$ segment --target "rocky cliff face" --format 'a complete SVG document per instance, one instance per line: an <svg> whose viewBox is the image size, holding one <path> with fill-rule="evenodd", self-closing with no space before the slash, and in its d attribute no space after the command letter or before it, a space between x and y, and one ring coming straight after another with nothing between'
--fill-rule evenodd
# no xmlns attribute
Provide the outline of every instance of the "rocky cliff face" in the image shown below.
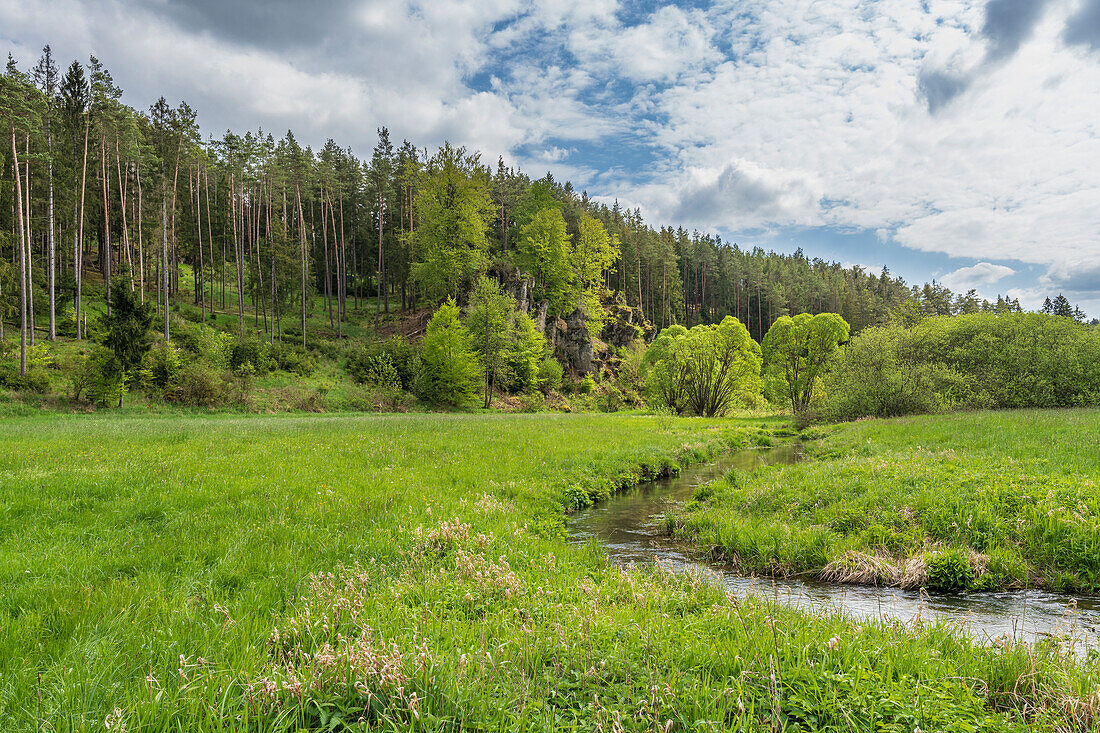
<svg viewBox="0 0 1100 733"><path fill-rule="evenodd" d="M639 310L621 303L611 302L603 304L609 314L600 333L595 337L591 334L587 317L582 309L578 308L564 318L546 318L547 302L542 300L536 309L536 323L552 347L554 355L570 372L577 375L602 372L613 367L612 349L624 348L637 338L652 339L656 331L644 318Z"/></svg>

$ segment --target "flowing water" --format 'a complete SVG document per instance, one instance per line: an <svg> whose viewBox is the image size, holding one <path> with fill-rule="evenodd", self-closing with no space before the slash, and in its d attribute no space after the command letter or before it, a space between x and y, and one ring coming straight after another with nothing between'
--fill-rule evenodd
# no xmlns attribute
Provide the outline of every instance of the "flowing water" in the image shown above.
<svg viewBox="0 0 1100 733"><path fill-rule="evenodd" d="M909 622L918 619L950 623L979 640L988 642L1003 637L1032 642L1045 637L1058 639L1079 655L1100 646L1100 597L1078 597L1035 590L960 594L930 594L919 591L786 579L743 577L724 565L702 561L694 548L663 533L663 514L690 499L697 487L734 471L751 471L761 466L795 463L801 451L794 443L778 447L733 451L713 463L688 468L677 476L646 483L570 517L570 533L576 542L599 541L613 561L622 564L654 564L671 571L683 570L707 574L738 595L754 593L812 611L838 611L851 617Z"/></svg>

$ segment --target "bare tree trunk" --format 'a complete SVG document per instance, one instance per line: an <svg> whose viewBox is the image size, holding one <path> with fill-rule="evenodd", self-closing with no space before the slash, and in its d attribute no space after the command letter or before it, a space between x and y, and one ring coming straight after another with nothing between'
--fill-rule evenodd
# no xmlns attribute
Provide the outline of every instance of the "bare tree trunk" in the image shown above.
<svg viewBox="0 0 1100 733"><path fill-rule="evenodd" d="M106 147L105 134L101 138L101 175L103 199L103 214L104 236L102 244L103 248L102 253L101 270L104 276L106 286L107 314L110 315L111 311L110 303L111 297L111 254L108 185L108 177L106 161Z"/></svg>
<svg viewBox="0 0 1100 733"><path fill-rule="evenodd" d="M27 370L27 317L26 262L26 244L23 214L23 191L20 177L15 126L11 125L11 137L13 168L16 187L17 233L18 245L18 265L20 281L20 294L19 298L20 318L20 376L26 376Z"/></svg>
<svg viewBox="0 0 1100 733"><path fill-rule="evenodd" d="M48 225L49 229L48 242L48 269L49 327L49 341L56 341L56 255L54 189L52 151L52 133L49 115L47 111L46 123L47 143L48 213Z"/></svg>
<svg viewBox="0 0 1100 733"><path fill-rule="evenodd" d="M163 285L164 306L163 311L163 333L166 344L170 342L169 301L170 277L168 266L168 238L167 191L163 191L162 200L162 237L161 278Z"/></svg>
<svg viewBox="0 0 1100 733"><path fill-rule="evenodd" d="M244 315L243 310L244 304L242 258L242 246L238 232L236 210L234 182L231 175L230 180L230 191L233 227L238 297L238 307L239 335L243 337L244 331ZM243 199L241 205L243 211Z"/></svg>
<svg viewBox="0 0 1100 733"><path fill-rule="evenodd" d="M299 232L301 275L301 319L303 348L306 348L307 293L308 266L304 214L301 201L299 185L296 181L295 191L299 217Z"/></svg>
<svg viewBox="0 0 1100 733"><path fill-rule="evenodd" d="M140 167L138 163L135 166L135 174L137 190L137 198L135 214L135 218L138 240L139 279L140 287L140 300L143 304L145 300L145 291L146 287L144 265L144 253L142 227L142 213L143 207L142 188L140 174Z"/></svg>
<svg viewBox="0 0 1100 733"><path fill-rule="evenodd" d="M323 238L324 255L325 277L325 300L330 320L330 327L335 325L333 317L331 281L328 240L327 238L328 226L325 210L325 192L322 186L321 193L321 207Z"/></svg>
<svg viewBox="0 0 1100 733"><path fill-rule="evenodd" d="M210 284L210 292L209 301L211 314L214 313L215 300L214 251L212 229L212 218L210 200L208 172L204 166L203 171L203 178L205 189L205 195L207 214L207 222L209 257L211 271L209 280Z"/></svg>
<svg viewBox="0 0 1100 733"><path fill-rule="evenodd" d="M123 177L117 137L115 143L116 153L116 166L119 183L119 188L120 204L122 216L123 248L124 255L129 269L129 278L131 293L134 289L133 264L131 255L128 228L126 201L126 178Z"/></svg>
<svg viewBox="0 0 1100 733"><path fill-rule="evenodd" d="M85 132L82 167L79 213L79 221L76 228L77 236L74 242L74 269L76 289L75 300L76 333L78 341L84 333L82 326L82 281L84 248L83 233L85 214L85 201L87 170L87 160L90 126L90 121L86 114L85 119Z"/></svg>
<svg viewBox="0 0 1100 733"><path fill-rule="evenodd" d="M26 299L29 325L29 342L32 347L35 343L34 318L33 280L32 273L33 268L32 225L32 203L30 171L29 132L25 139L25 178L24 197L26 208L25 239L26 243L26 269L27 295Z"/></svg>

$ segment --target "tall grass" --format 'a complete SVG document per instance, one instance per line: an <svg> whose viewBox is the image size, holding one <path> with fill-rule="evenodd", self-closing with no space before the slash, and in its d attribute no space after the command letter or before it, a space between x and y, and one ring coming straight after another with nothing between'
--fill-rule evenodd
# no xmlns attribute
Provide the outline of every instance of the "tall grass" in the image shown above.
<svg viewBox="0 0 1100 733"><path fill-rule="evenodd" d="M748 571L774 574L811 573L826 578L894 585L988 589L1036 586L1093 592L1100 586L1100 409L988 412L852 423L841 427L816 448L823 458L794 466L763 469L752 475L732 476L710 488L710 497L692 504L691 511L674 523L677 531L715 549Z"/></svg>
<svg viewBox="0 0 1100 733"><path fill-rule="evenodd" d="M953 730L1066 729L1096 721L1090 671L1026 648L982 649L940 628L900 628L807 615L756 599L738 601L702 579L613 567L595 545L573 546L563 540L563 513L620 487L759 436L766 421L713 421L633 416L401 416L380 417L62 417L0 421L0 717L6 730L522 730Z"/></svg>

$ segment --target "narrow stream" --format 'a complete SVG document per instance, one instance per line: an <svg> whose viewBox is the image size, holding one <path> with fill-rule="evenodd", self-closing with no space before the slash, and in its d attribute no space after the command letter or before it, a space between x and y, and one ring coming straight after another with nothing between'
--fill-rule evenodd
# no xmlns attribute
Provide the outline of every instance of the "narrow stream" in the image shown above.
<svg viewBox="0 0 1100 733"><path fill-rule="evenodd" d="M643 484L570 517L570 533L575 542L599 541L614 562L622 564L656 564L665 570L685 570L707 574L738 595L756 593L810 611L838 611L854 618L912 621L917 618L949 622L979 641L989 642L1004 636L1027 642L1055 636L1074 652L1083 655L1090 649L1100 649L1100 597L1078 597L1035 590L960 594L932 594L898 589L797 580L745 577L720 564L705 562L691 546L663 534L662 514L690 499L696 487L726 475L730 470L751 471L761 466L791 464L799 459L798 446L787 444L780 447L734 451L709 464L690 467L677 476Z"/></svg>

